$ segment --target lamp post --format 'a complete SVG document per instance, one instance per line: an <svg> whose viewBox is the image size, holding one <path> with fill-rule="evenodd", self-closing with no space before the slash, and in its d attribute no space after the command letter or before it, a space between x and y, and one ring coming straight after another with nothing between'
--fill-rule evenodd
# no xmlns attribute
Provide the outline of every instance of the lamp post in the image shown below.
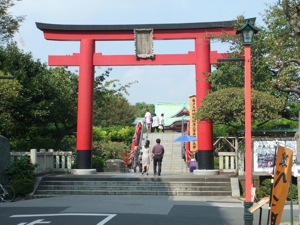
<svg viewBox="0 0 300 225"><path fill-rule="evenodd" d="M245 166L245 192L246 196L244 204L244 225L253 225L253 214L247 210L254 204L251 200L251 189L253 185L252 182L252 133L251 110L251 46L253 43L253 38L254 34L258 32L257 28L250 24L249 19L241 28L237 30L236 34L241 34L244 47L245 55L245 61L244 70L245 76L244 81L245 91L244 89L245 107Z"/></svg>

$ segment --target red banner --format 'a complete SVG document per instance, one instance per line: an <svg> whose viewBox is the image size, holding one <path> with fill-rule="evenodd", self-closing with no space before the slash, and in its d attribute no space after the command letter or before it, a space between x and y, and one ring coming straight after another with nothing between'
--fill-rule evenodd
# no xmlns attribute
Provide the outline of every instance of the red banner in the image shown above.
<svg viewBox="0 0 300 225"><path fill-rule="evenodd" d="M283 210L287 197L290 185L291 173L292 164L293 160L293 151L284 147L278 145L278 149L276 161L276 165L274 171L274 178L272 194L271 199L270 224L273 225L279 225L281 218Z"/></svg>

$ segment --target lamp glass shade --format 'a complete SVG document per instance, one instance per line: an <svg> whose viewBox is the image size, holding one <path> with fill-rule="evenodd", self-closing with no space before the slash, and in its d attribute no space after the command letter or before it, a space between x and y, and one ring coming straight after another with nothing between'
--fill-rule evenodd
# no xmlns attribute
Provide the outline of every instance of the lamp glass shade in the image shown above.
<svg viewBox="0 0 300 225"><path fill-rule="evenodd" d="M242 32L243 43L246 44L252 44L253 42L254 31L251 29L244 29Z"/></svg>

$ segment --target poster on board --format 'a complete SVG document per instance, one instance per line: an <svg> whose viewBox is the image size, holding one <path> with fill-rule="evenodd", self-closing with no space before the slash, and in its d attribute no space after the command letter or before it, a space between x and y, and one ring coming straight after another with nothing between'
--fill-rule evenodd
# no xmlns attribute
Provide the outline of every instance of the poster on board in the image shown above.
<svg viewBox="0 0 300 225"><path fill-rule="evenodd" d="M275 157L277 146L278 144L287 148L291 149L293 152L293 167L297 166L296 165L297 148L297 144L295 140L293 139L289 139L285 140L257 140L253 141L253 172L268 172L266 173L272 172L274 163L275 161Z"/></svg>

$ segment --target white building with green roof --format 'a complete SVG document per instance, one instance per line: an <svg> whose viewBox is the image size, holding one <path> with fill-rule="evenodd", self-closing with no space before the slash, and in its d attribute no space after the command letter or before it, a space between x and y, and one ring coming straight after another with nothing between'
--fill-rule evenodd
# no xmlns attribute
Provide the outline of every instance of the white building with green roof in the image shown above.
<svg viewBox="0 0 300 225"><path fill-rule="evenodd" d="M149 112L153 115L154 113L160 118L162 113L164 114L165 122L165 130L169 130L174 131L181 132L182 128L182 124L184 124L184 131L186 127L186 125L189 121L190 109L189 103L182 103L158 102L155 106L155 112ZM143 122L144 118L140 117L139 117L135 119L134 123L135 125L139 122Z"/></svg>

